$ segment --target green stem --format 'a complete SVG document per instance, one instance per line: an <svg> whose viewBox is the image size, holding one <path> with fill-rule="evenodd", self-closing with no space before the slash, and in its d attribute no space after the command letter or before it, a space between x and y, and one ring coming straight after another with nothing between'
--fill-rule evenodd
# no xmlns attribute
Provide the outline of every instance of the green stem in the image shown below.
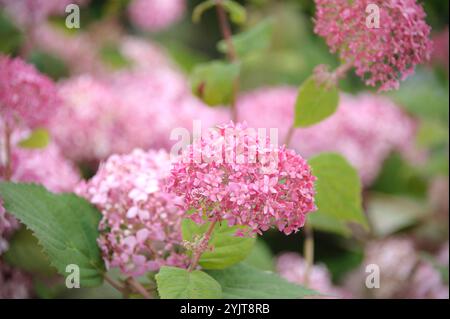
<svg viewBox="0 0 450 319"><path fill-rule="evenodd" d="M308 224L305 224L304 229L305 233L304 250L303 248L304 257L306 261L306 268L304 278L304 284L306 287L309 283L309 279L310 275L314 262L314 240L313 231L312 227Z"/></svg>
<svg viewBox="0 0 450 319"><path fill-rule="evenodd" d="M203 253L208 247L209 240L211 239L212 233L217 222L216 220L212 221L205 234L200 244L199 243L199 248L196 252L195 250L192 260L188 269L189 272L195 270L198 265L200 258Z"/></svg>
<svg viewBox="0 0 450 319"><path fill-rule="evenodd" d="M11 179L12 171L11 147L11 131L9 127L9 124L5 120L4 127L4 142L5 162L4 178L7 182Z"/></svg>
<svg viewBox="0 0 450 319"><path fill-rule="evenodd" d="M222 0L216 0L216 10L219 21L219 25L224 39L227 46L227 57L230 62L237 62L238 58L232 39L232 34L231 30L223 5ZM237 97L239 93L240 83L239 77L233 82L233 87L231 103L230 107L231 113L231 117L234 123L238 121L238 113L236 103Z"/></svg>

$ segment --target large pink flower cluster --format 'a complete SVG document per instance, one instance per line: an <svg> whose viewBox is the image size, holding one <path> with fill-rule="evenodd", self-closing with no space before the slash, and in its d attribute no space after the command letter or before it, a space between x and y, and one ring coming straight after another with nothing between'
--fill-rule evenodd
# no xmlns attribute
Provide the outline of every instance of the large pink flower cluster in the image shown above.
<svg viewBox="0 0 450 319"><path fill-rule="evenodd" d="M181 218L183 214L179 207L179 200L175 195L165 192L165 180L170 170L170 161L168 153L164 151L152 151L146 152L137 149L126 155L113 155L106 162L102 163L96 175L89 181L80 185L76 192L85 197L100 210L103 216L99 226L101 233L98 242L103 254L104 259L108 268L119 267L124 274L132 276L140 276L149 271L156 271L163 265L182 267L187 266L188 258L183 254L181 230Z"/></svg>
<svg viewBox="0 0 450 319"><path fill-rule="evenodd" d="M308 276L308 287L324 295L324 298L350 298L350 294L343 289L336 286L332 283L331 275L325 265L313 265ZM284 253L277 258L276 265L277 272L284 278L290 282L301 285L305 285L305 277L307 269L307 263L304 258L296 253Z"/></svg>
<svg viewBox="0 0 450 319"><path fill-rule="evenodd" d="M274 226L286 234L294 232L303 226L307 213L315 210L314 197L314 183L315 179L307 162L292 150L270 144L269 137L259 135L244 124L229 123L210 130L186 149L172 168L169 184L170 190L183 197L183 208L195 222L200 223L207 218L214 221L227 220L229 225L239 225L248 226L247 231L261 233Z"/></svg>
<svg viewBox="0 0 450 319"><path fill-rule="evenodd" d="M363 297L386 298L420 298L445 299L449 297L449 287L444 282L440 272L432 263L420 257L420 252L417 251L413 242L409 239L405 237L397 238L393 237L382 240L369 243L366 249L365 258L362 264L362 269L358 270L350 275L348 281L348 287L357 296ZM364 268L369 265L378 265L380 273L380 285L378 289L365 289L365 279L367 275Z"/></svg>
<svg viewBox="0 0 450 319"><path fill-rule="evenodd" d="M24 273L18 269L14 268L10 266L5 263L0 259L0 299L22 299L31 297L32 283L32 279Z"/></svg>
<svg viewBox="0 0 450 319"><path fill-rule="evenodd" d="M365 80L366 84L372 86L380 86L381 91L399 87L399 80L403 80L414 71L415 65L422 63L430 58L432 44L429 38L430 28L425 21L425 13L422 7L414 0L360 0L356 1L340 0L315 0L316 5L315 26L315 32L326 39L326 41L332 52L338 52L343 63L351 63L356 69L356 74ZM379 11L379 24L377 27L376 10L373 19L369 14L375 4Z"/></svg>
<svg viewBox="0 0 450 319"><path fill-rule="evenodd" d="M11 58L0 55L0 114L2 118L8 125L12 126L23 125L27 127L32 128L45 124L56 110L58 101L57 92L53 82L47 77L39 72L31 65L18 58Z"/></svg>
<svg viewBox="0 0 450 319"><path fill-rule="evenodd" d="M130 20L134 25L143 30L152 32L156 32L166 28L180 20L184 13L186 8L186 4L185 0L133 0L130 4L128 9Z"/></svg>
<svg viewBox="0 0 450 319"><path fill-rule="evenodd" d="M308 158L322 152L336 152L345 156L358 171L365 185L370 184L376 177L384 161L391 152L395 150L399 151L406 156L410 156L415 152L413 143L417 124L389 99L368 94L362 94L358 96L342 95L337 112L327 119L314 126L295 130L290 146ZM288 128L293 119L295 102L297 95L297 89L292 87L280 87L276 88L266 88L245 94L238 101L238 108L241 119L247 121L252 127L271 128L278 128L279 143L284 143Z"/></svg>

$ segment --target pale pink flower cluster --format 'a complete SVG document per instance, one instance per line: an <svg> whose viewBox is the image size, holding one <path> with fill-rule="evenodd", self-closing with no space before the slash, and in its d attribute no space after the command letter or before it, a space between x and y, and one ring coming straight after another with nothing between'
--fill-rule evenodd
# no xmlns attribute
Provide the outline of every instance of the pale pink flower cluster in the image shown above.
<svg viewBox="0 0 450 319"><path fill-rule="evenodd" d="M432 43L429 38L431 28L426 23L425 18L426 14L422 7L414 0L360 0L356 1L340 0L315 0L316 5L315 26L315 33L324 37L332 52L338 52L341 60L345 63L351 63L356 70L356 74L362 78L368 86L380 86L380 90L387 90L399 88L399 82L414 72L415 65L423 63L430 58ZM370 5L376 5L379 9L380 16L378 28L366 25L367 20L371 21L366 9Z"/></svg>
<svg viewBox="0 0 450 319"><path fill-rule="evenodd" d="M201 223L206 219L218 221L225 220L231 225L240 225L249 227L241 235L248 232L261 233L274 226L286 234L298 231L303 226L307 213L315 210L314 197L314 183L315 179L307 162L292 150L270 144L268 136L260 137L244 124L229 123L210 130L186 149L172 168L169 184L170 190L183 197L183 208L195 222Z"/></svg>
<svg viewBox="0 0 450 319"><path fill-rule="evenodd" d="M147 152L137 149L126 155L113 155L106 162L102 163L96 175L89 181L80 185L77 189L77 193L86 198L100 210L103 216L99 226L101 234L98 240L105 262L108 268L118 267L125 274L131 276L140 276L149 271L156 271L163 265L182 267L186 267L189 259L183 254L181 228L181 218L184 212L180 210L178 197L165 191L165 180L170 170L170 157L165 151L151 151Z"/></svg>
<svg viewBox="0 0 450 319"><path fill-rule="evenodd" d="M170 141L171 130L178 127L191 129L193 120L201 120L204 127L212 126L229 118L226 110L218 108L211 109L191 95L185 77L175 70L166 67L152 69L152 72L126 71L119 72L107 79L99 79L93 76L85 75L67 80L60 84L59 91L63 100L63 104L51 123L51 129L55 138L69 158L82 161L104 159L114 153L127 153L136 148L164 148L168 149L176 141Z"/></svg>
<svg viewBox="0 0 450 319"><path fill-rule="evenodd" d="M167 28L181 19L186 9L186 0L132 0L128 8L129 17L132 23L137 27L145 31L157 32Z"/></svg>
<svg viewBox="0 0 450 319"><path fill-rule="evenodd" d="M308 287L324 295L323 298L350 298L350 294L344 290L336 286L332 283L331 276L326 266L318 264L320 265L313 265L308 276ZM277 272L288 281L300 285L305 285L305 276L307 269L307 263L304 258L296 253L284 253L277 258L276 265Z"/></svg>
<svg viewBox="0 0 450 319"><path fill-rule="evenodd" d="M366 248L365 258L362 264L363 268L357 271L349 276L349 287L355 295L363 297L386 298L417 298L421 299L426 298L440 299L449 297L449 290L448 285L444 283L439 270L429 262L420 256L420 252L416 250L413 242L409 239L405 237L397 238L393 237L382 240L369 243ZM368 265L378 265L380 272L380 287L376 289L365 289L365 279L367 275L364 268Z"/></svg>
<svg viewBox="0 0 450 319"><path fill-rule="evenodd" d="M173 62L169 58L164 49L153 42L144 40L138 37L126 36L121 39L119 45L119 49L122 55L132 63L131 68L143 71L153 71L156 69L163 67L172 67Z"/></svg>
<svg viewBox="0 0 450 319"><path fill-rule="evenodd" d="M11 162L12 169L11 180L15 182L23 182L38 183L43 185L49 190L55 192L68 192L73 190L80 180L80 175L76 168L68 161L64 158L59 149L54 143L50 143L45 149L23 149L15 145L29 133L29 131L23 130L16 130L12 136L12 142L13 144L11 157L12 163ZM0 254L9 248L7 240L19 226L17 220L7 213L3 207L0 198ZM3 159L0 163L0 181L3 179L4 171ZM0 136L0 148L4 149L4 141ZM0 131L3 131L3 124L0 119Z"/></svg>
<svg viewBox="0 0 450 319"><path fill-rule="evenodd" d="M0 114L2 118L8 125L13 126L22 125L26 127L33 128L44 125L56 110L58 101L57 92L53 82L47 77L39 72L31 65L18 58L11 58L0 55Z"/></svg>
<svg viewBox="0 0 450 319"><path fill-rule="evenodd" d="M20 270L6 264L0 258L0 299L23 299L31 297L32 284L32 279Z"/></svg>
<svg viewBox="0 0 450 319"><path fill-rule="evenodd" d="M321 122L313 126L296 130L291 141L291 147L307 158L323 152L336 152L342 154L358 171L361 178L365 185L369 185L376 177L381 168L384 161L392 151L398 151L408 158L414 151L414 138L416 131L416 122L387 98L368 94L362 94L357 96L341 95L339 106L335 114ZM238 99L238 106L240 117L253 127L272 128L278 128L279 143L284 143L288 129L293 120L295 103L298 92L297 88L291 87L276 87L274 88L264 88L245 94Z"/></svg>

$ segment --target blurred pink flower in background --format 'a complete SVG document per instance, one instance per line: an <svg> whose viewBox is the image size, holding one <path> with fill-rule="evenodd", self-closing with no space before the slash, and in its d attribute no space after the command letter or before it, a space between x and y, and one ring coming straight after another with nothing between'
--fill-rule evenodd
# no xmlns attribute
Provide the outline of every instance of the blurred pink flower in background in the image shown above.
<svg viewBox="0 0 450 319"><path fill-rule="evenodd" d="M181 230L181 218L184 213L179 207L180 203L176 196L165 191L165 181L170 169L170 163L169 154L164 151L152 151L146 152L137 149L126 155L113 155L106 162L102 163L97 173L90 181L81 183L77 189L77 193L85 197L100 210L103 216L99 226L101 233L98 242L103 254L104 259L108 268L119 267L124 274L132 276L140 276L149 271L156 271L163 265L182 267L187 266L188 258L183 254Z"/></svg>
<svg viewBox="0 0 450 319"><path fill-rule="evenodd" d="M351 298L350 294L345 290L333 285L331 278L331 275L325 265L319 265L313 265L309 274L307 287L323 294L323 298ZM301 285L305 285L305 276L307 269L307 263L302 256L296 253L283 253L277 258L276 265L277 272L284 278L290 282Z"/></svg>
<svg viewBox="0 0 450 319"><path fill-rule="evenodd" d="M387 98L368 94L354 96L343 94L340 99L339 107L335 114L316 125L306 128L300 128L295 131L290 147L294 149L307 158L323 152L336 152L342 154L358 171L364 184L369 185L377 176L384 161L392 151L398 151L408 158L416 152L414 145L414 139L416 131L416 122ZM242 95L238 100L238 106L240 117L253 127L274 128L279 128L279 143L283 143L289 127L293 120L295 103L298 92L297 88L291 87L275 87L273 88L264 88Z"/></svg>
<svg viewBox="0 0 450 319"><path fill-rule="evenodd" d="M0 258L0 299L22 299L31 297L31 292L33 284L30 277L20 270L6 264Z"/></svg>
<svg viewBox="0 0 450 319"><path fill-rule="evenodd" d="M421 299L426 298L441 299L445 299L449 297L449 291L448 284L445 283L439 270L432 262L422 257L419 251L417 251L412 240L406 237L392 237L385 239L371 242L366 246L365 257L361 269L357 270L349 275L346 284L347 288L357 297L392 298L408 298ZM377 265L380 271L380 287L371 289L365 288L365 280L368 273L365 272L365 267L372 264Z"/></svg>
<svg viewBox="0 0 450 319"><path fill-rule="evenodd" d="M356 70L356 74L364 80L367 85L374 86L380 86L380 90L387 90L399 88L399 82L414 72L415 65L423 63L430 58L432 43L429 38L431 28L427 24L425 20L425 10L414 0L360 0L356 1L340 0L315 0L316 7L315 24L315 33L324 37L332 52L337 52L343 63L350 63ZM376 5L379 9L379 27L371 27L366 24L369 15L366 11L367 5Z"/></svg>
<svg viewBox="0 0 450 319"><path fill-rule="evenodd" d="M186 9L186 0L133 0L129 5L128 11L131 22L137 27L145 31L157 32L167 28L181 19Z"/></svg>
<svg viewBox="0 0 450 319"><path fill-rule="evenodd" d="M32 65L25 63L21 58L11 58L0 55L0 114L4 123L12 127L19 125L31 128L41 126L46 124L56 110L58 103L57 91L53 82L46 76L40 73Z"/></svg>
<svg viewBox="0 0 450 319"><path fill-rule="evenodd" d="M298 231L303 225L307 214L316 209L314 202L314 183L315 179L307 162L294 151L271 145L267 137L260 138L251 132L245 124L236 124L230 123L209 131L187 148L174 164L169 181L169 189L183 198L183 211L194 211L188 217L201 224L205 219L217 221L226 220L229 225L242 225L248 227L247 231L260 234L273 226L286 234ZM197 159L197 154L202 157Z"/></svg>

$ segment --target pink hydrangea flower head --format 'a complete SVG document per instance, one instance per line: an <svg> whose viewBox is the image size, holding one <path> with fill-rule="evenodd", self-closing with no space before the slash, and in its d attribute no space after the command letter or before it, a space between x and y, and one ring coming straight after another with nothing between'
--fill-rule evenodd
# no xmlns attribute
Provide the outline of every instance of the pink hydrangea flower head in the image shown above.
<svg viewBox="0 0 450 319"><path fill-rule="evenodd" d="M236 124L230 123L211 129L199 139L185 149L182 155L173 166L169 180L169 189L184 198L183 208L189 217L199 223L206 219L219 221L226 220L229 225L237 225L248 226L244 232L261 233L274 226L286 234L296 232L305 222L306 214L315 210L314 197L314 183L315 179L307 162L294 151L270 143L269 138L249 128L245 124Z"/></svg>
<svg viewBox="0 0 450 319"><path fill-rule="evenodd" d="M34 128L38 126L45 125L56 110L58 101L57 92L53 82L47 77L36 70L33 66L26 63L19 58L11 58L0 55L0 114L3 119L8 125L13 126L22 125L30 128Z"/></svg>
<svg viewBox="0 0 450 319"><path fill-rule="evenodd" d="M441 272L434 266L429 262L422 261L419 265L414 271L411 279L408 286L405 290L405 294L404 297L412 299L449 299L449 289L448 284L444 284Z"/></svg>
<svg viewBox="0 0 450 319"><path fill-rule="evenodd" d="M186 8L185 0L133 0L129 6L128 11L131 22L140 29L152 32L157 32L166 28L180 20L184 13Z"/></svg>
<svg viewBox="0 0 450 319"><path fill-rule="evenodd" d="M334 286L331 279L331 275L325 265L313 265L310 271L308 279L308 287L315 290L320 293L326 298L332 297L337 298L350 298L350 294L342 289ZM303 285L305 284L305 276L307 269L307 262L299 255L295 253L283 253L277 258L276 265L277 272L288 281L296 284Z"/></svg>
<svg viewBox="0 0 450 319"><path fill-rule="evenodd" d="M7 264L0 259L0 299L23 299L32 297L32 287L33 285L31 277L22 271Z"/></svg>
<svg viewBox="0 0 450 319"><path fill-rule="evenodd" d="M118 267L124 274L132 276L140 276L149 271L156 271L163 265L182 267L186 267L189 259L183 254L181 228L181 221L183 213L179 207L179 199L173 194L165 192L165 180L170 170L170 159L168 153L164 151L151 151L147 152L137 149L126 155L113 155L106 162L102 163L97 173L90 181L80 184L76 192L86 198L100 210L103 216L99 226L101 234L98 240L105 262L108 268Z"/></svg>
<svg viewBox="0 0 450 319"><path fill-rule="evenodd" d="M342 95L337 112L325 120L313 126L296 130L289 146L307 158L323 152L336 152L342 154L357 169L364 184L369 185L376 177L381 168L384 161L392 151L398 151L407 158L416 151L413 141L417 130L417 123L387 98L368 94L361 94L357 96ZM286 123L291 123L294 115L294 108L298 89L293 87L276 87L272 88L263 88L242 95L238 100L238 106L240 117L253 127L274 128L278 129L279 143L284 143L289 127Z"/></svg>
<svg viewBox="0 0 450 319"><path fill-rule="evenodd" d="M415 65L423 63L430 58L432 43L429 38L431 28L425 22L425 10L414 0L360 0L356 1L340 0L315 0L316 5L315 26L315 33L324 37L332 52L337 52L342 60L346 63L351 63L356 70L356 74L362 78L368 86L380 86L380 90L388 90L398 88L400 80L404 80L408 76L413 73ZM376 5L379 10L379 26L376 25L376 19L372 21L366 9L370 5Z"/></svg>

